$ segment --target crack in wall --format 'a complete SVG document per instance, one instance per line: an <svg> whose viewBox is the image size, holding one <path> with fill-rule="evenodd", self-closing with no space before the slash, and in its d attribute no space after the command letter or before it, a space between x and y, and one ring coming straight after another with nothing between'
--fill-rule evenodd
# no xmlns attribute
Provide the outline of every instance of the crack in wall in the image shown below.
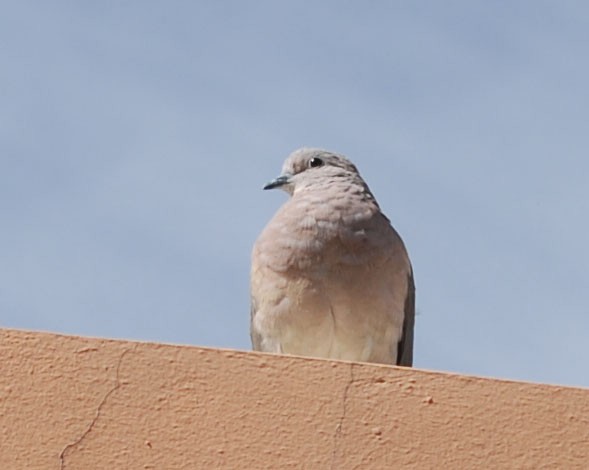
<svg viewBox="0 0 589 470"><path fill-rule="evenodd" d="M336 464L337 455L339 446L338 447L338 442L341 437L342 433L343 423L346 416L347 407L348 395L349 390L354 381L354 363L350 363L350 378L345 387L343 392L342 403L342 413L340 416L333 438L333 446L331 460L331 469L336 468L335 464Z"/></svg>
<svg viewBox="0 0 589 470"><path fill-rule="evenodd" d="M92 430L100 417L102 409L111 395L121 387L120 375L119 375L122 362L124 357L130 350L128 349L123 352L119 358L115 374L115 384L103 397L96 409L95 415L83 433L75 440L65 446L59 454L60 470L64 470L66 465L65 459L68 452L80 444Z"/></svg>

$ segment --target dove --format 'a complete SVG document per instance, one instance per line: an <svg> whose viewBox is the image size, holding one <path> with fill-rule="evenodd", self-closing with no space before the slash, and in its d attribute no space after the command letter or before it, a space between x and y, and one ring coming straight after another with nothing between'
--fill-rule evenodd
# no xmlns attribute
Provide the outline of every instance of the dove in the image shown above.
<svg viewBox="0 0 589 470"><path fill-rule="evenodd" d="M281 175L264 186L266 190L278 188L285 191L290 197L279 209L257 238L252 251L250 282L251 312L250 331L253 349L257 351L331 359L412 366L415 310L415 290L412 266L403 241L381 210L375 198L353 163L345 156L322 149L302 148L291 153L284 163Z"/></svg>

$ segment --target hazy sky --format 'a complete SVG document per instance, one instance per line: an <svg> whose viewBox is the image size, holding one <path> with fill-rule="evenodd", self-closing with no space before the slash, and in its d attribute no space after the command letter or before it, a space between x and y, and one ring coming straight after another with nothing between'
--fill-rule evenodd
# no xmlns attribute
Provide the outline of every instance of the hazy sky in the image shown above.
<svg viewBox="0 0 589 470"><path fill-rule="evenodd" d="M260 190L264 183L278 174L285 156L300 146L317 146L344 153L356 164L409 249L416 276L418 310L415 352L415 367L521 380L589 386L589 3L581 1L373 1L42 2L6 1L0 20L1 71L0 76L0 320L1 326L88 335L243 349L250 349L248 277L251 245L287 195Z"/></svg>

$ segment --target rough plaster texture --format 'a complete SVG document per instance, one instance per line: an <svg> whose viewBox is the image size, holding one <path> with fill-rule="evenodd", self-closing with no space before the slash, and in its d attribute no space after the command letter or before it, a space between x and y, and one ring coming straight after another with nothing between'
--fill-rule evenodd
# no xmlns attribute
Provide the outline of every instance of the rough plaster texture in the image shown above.
<svg viewBox="0 0 589 470"><path fill-rule="evenodd" d="M244 469L281 468L333 469L403 468L491 468L496 469L589 468L589 390L502 381L382 366L189 347L82 338L0 329L0 469L188 469L221 468Z"/></svg>

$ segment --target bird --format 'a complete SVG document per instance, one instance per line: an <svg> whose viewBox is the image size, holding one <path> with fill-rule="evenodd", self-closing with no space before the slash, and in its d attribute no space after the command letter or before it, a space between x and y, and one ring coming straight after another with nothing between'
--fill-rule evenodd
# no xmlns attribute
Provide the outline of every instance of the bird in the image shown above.
<svg viewBox="0 0 589 470"><path fill-rule="evenodd" d="M261 232L254 244L251 257L250 290L251 307L250 330L253 351L360 362L368 362L412 367L413 363L415 308L415 287L411 262L403 241L381 210L375 198L353 163L344 155L318 148L300 148L289 155L283 165L281 175L266 184L264 190L279 188L290 196Z"/></svg>

